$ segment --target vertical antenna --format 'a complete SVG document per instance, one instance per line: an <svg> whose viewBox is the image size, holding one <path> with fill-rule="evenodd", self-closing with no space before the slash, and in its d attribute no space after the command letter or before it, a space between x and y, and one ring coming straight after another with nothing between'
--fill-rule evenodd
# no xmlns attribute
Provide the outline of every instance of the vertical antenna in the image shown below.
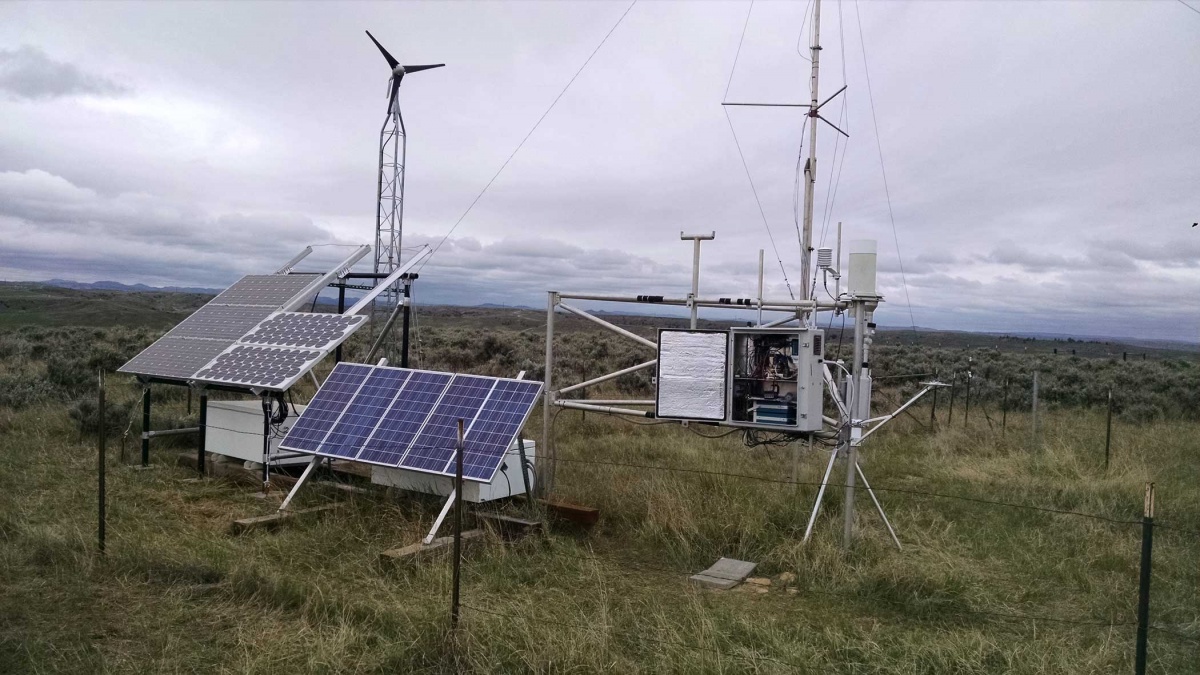
<svg viewBox="0 0 1200 675"><path fill-rule="evenodd" d="M809 154L804 170L806 175L803 232L801 244L802 255L801 268L801 300L809 299L810 288L813 217L816 168L817 116L820 105L818 99L819 73L819 55L821 48L819 43L820 23L820 0L814 0L813 37L810 50L812 65L810 79L809 134Z"/></svg>

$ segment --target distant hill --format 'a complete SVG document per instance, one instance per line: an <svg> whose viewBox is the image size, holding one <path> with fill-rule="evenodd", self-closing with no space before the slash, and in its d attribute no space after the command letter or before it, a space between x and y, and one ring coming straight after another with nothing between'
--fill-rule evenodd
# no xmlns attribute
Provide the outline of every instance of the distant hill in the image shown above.
<svg viewBox="0 0 1200 675"><path fill-rule="evenodd" d="M162 292L203 294L214 295L219 293L221 289L170 286L166 287L155 287L139 284L130 285L112 281L99 281L87 283L60 279L51 279L51 280L33 283L49 286L78 290L103 290L123 292Z"/></svg>

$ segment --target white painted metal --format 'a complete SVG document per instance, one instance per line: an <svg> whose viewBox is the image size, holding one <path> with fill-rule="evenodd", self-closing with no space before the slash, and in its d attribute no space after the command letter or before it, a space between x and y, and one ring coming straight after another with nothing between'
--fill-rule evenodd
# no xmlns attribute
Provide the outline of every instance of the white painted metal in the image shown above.
<svg viewBox="0 0 1200 675"><path fill-rule="evenodd" d="M558 394L565 394L604 382L628 374L649 368L655 367L658 363L657 358L649 361L617 371L612 372L598 377L563 388L557 391Z"/></svg>
<svg viewBox="0 0 1200 675"><path fill-rule="evenodd" d="M331 281L348 273L352 266L372 250L369 245L363 245L357 248L338 265L328 272L313 281L287 303L280 307L280 311L288 312L297 310L298 308L311 301L314 296L325 288Z"/></svg>
<svg viewBox="0 0 1200 675"><path fill-rule="evenodd" d="M688 297L688 305L691 309L690 322L690 326L693 330L697 327L698 317L698 305L695 304L699 296L698 294L701 242L707 240L711 240L715 239L715 231L707 235L699 234L690 234L680 233L681 240L689 240L693 241L694 247L694 252L692 274L692 282L691 291Z"/></svg>
<svg viewBox="0 0 1200 675"><path fill-rule="evenodd" d="M312 246L306 246L298 255L294 257L277 270L275 273L281 275L290 273L298 263L312 253Z"/></svg>
<svg viewBox="0 0 1200 675"><path fill-rule="evenodd" d="M812 29L812 42L810 48L811 72L810 78L809 135L809 157L804 169L806 174L803 231L801 242L801 299L808 299L811 280L810 266L811 262L814 197L817 171L816 163L819 77L819 64L821 48L819 44L821 0L814 0L814 7Z"/></svg>
<svg viewBox="0 0 1200 675"><path fill-rule="evenodd" d="M285 511L293 498L298 492L300 488L307 480L314 468L324 459L318 456L313 456L300 477L292 488L279 507L278 511Z"/></svg>
<svg viewBox="0 0 1200 675"><path fill-rule="evenodd" d="M854 240L849 243L848 285L847 289L849 293L857 297L877 296L876 273L877 244L875 240Z"/></svg>
<svg viewBox="0 0 1200 675"><path fill-rule="evenodd" d="M217 401L209 399L205 447L206 453L227 456L238 460L258 463L262 462L263 415L260 401ZM300 465L308 461L307 457L281 458L274 462L279 465ZM280 438L271 438L270 450L272 456L279 453ZM307 406L297 404L296 409L301 413Z"/></svg>
<svg viewBox="0 0 1200 675"><path fill-rule="evenodd" d="M378 296L394 286L398 279L427 257L432 254L432 249L427 245L423 245L420 251L412 256L408 261L393 270L385 280L379 283L343 314L348 316L358 314L375 300Z"/></svg>
<svg viewBox="0 0 1200 675"><path fill-rule="evenodd" d="M657 348L657 344L653 341L643 337L600 318L583 310L574 307L562 302L558 302L558 307L566 311L597 324L609 330L653 349Z"/></svg>

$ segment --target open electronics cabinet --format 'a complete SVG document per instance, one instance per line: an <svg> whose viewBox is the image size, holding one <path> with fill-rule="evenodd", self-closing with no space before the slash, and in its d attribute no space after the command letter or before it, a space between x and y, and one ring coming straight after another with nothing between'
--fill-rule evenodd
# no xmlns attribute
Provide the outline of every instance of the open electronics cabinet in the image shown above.
<svg viewBox="0 0 1200 675"><path fill-rule="evenodd" d="M734 328L722 331L671 329L660 329L656 385L655 416L659 418L711 422L732 426L788 432L810 432L822 429L824 378L823 354L824 334L820 329L806 328Z"/></svg>
<svg viewBox="0 0 1200 675"><path fill-rule="evenodd" d="M823 394L823 359L824 331L808 328L732 328L729 332L731 358L728 397L730 403L728 425L794 431L817 431L822 428Z"/></svg>

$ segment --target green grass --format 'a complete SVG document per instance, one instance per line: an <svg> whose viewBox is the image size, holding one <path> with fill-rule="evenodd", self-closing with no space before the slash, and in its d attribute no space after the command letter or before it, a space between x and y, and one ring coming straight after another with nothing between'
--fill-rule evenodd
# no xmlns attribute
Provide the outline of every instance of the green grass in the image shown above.
<svg viewBox="0 0 1200 675"><path fill-rule="evenodd" d="M92 439L80 444L62 406L42 403L9 415L0 449L0 672L586 672L1093 673L1131 670L1134 626L1108 628L996 617L983 612L1108 622L1134 620L1140 535L1136 526L880 490L879 494L906 548L895 552L864 494L858 497L858 541L849 553L840 547L841 490L830 491L812 542L799 543L815 489L760 481L566 461L557 463L557 494L602 509L604 519L592 533L554 531L548 538L507 545L492 541L471 551L464 565L462 629L449 635L450 566L444 559L401 571L380 567L379 552L419 540L437 511L437 501L381 491L354 498L322 520L296 522L274 534L226 535L229 519L271 512L275 505L223 480L190 481L192 473L173 467L170 449L154 450L154 469L144 472L115 462L116 441L110 442L108 554L95 553L95 448ZM1138 519L1145 481L1157 482L1159 521L1200 531L1200 496L1193 481L1200 454L1195 424L1118 425L1113 466L1102 470L1103 419L1095 413L1049 415L1040 451L1030 451L1024 419L1013 415L1005 437L983 424L926 434L903 418L864 453L863 466L874 485L1067 508L1122 519ZM640 426L595 415L562 412L554 429L563 459L690 468L786 479L792 470L789 450L747 450L735 438L704 439L676 426ZM1156 535L1152 614L1155 622L1194 636L1200 630L1196 536L1162 529ZM777 585L765 594L696 591L685 577L723 555L756 560L763 575L796 574L793 593ZM1151 633L1151 672L1196 672L1196 648L1160 633ZM825 453L802 454L800 481L818 481ZM326 503L341 494L315 485L302 494L303 504ZM159 405L168 417L184 404L174 397ZM132 399L133 391L113 385L114 399Z"/></svg>

